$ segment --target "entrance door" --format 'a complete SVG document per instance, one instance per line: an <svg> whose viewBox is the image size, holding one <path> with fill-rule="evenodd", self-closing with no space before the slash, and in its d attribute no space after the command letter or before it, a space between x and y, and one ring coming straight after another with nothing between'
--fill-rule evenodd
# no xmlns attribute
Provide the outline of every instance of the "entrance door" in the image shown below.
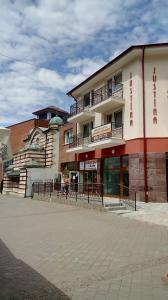
<svg viewBox="0 0 168 300"><path fill-rule="evenodd" d="M74 171L70 171L70 190L73 191L78 191L78 183L79 173Z"/></svg>
<svg viewBox="0 0 168 300"><path fill-rule="evenodd" d="M118 169L114 170L110 170L105 172L104 175L104 193L107 195L119 196L120 194L120 170L116 170Z"/></svg>
<svg viewBox="0 0 168 300"><path fill-rule="evenodd" d="M87 192L88 190L88 186L91 193L92 192L94 193L96 188L97 178L97 171L85 171L84 174L84 191Z"/></svg>
<svg viewBox="0 0 168 300"><path fill-rule="evenodd" d="M124 170L122 173L123 188L122 192L123 196L129 196L129 175L128 170Z"/></svg>

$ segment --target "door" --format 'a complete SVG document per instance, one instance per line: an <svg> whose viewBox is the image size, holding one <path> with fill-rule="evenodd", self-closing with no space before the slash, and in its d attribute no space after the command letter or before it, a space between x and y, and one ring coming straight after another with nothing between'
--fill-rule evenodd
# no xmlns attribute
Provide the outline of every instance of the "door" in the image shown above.
<svg viewBox="0 0 168 300"><path fill-rule="evenodd" d="M118 169L114 170L109 170L104 172L104 193L105 195L118 196L120 195L120 170L116 170Z"/></svg>
<svg viewBox="0 0 168 300"><path fill-rule="evenodd" d="M70 171L70 190L73 191L78 191L78 183L79 173L78 172Z"/></svg>

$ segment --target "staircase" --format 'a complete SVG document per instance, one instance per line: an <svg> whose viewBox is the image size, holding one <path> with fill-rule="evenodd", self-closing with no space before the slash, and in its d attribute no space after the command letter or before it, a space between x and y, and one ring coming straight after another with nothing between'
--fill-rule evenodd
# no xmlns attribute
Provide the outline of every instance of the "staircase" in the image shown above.
<svg viewBox="0 0 168 300"><path fill-rule="evenodd" d="M117 198L104 198L104 205L105 211L110 212L114 212L112 213L119 214L130 213L131 211L132 210L128 210L127 206L121 201Z"/></svg>

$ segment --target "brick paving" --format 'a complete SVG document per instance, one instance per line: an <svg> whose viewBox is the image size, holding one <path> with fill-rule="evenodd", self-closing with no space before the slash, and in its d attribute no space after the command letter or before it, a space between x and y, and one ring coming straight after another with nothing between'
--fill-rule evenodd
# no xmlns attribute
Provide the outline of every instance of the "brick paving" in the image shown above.
<svg viewBox="0 0 168 300"><path fill-rule="evenodd" d="M145 300L149 299L156 300L168 299L168 285L162 282L161 277L168 269L168 228L157 225L149 224L115 215L111 213L107 213L76 207L55 203L50 203L8 196L0 196L0 300L14 300L27 299L31 300L42 299L65 299L84 300L88 299L105 300Z"/></svg>

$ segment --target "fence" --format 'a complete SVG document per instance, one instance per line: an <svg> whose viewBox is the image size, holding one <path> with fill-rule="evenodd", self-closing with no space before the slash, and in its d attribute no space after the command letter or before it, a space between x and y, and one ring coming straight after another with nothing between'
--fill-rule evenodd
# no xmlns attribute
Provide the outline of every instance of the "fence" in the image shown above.
<svg viewBox="0 0 168 300"><path fill-rule="evenodd" d="M66 200L81 201L88 203L93 203L98 204L104 206L104 201L106 198L104 194L104 184L99 184L95 183L91 184L81 184L77 183L63 184L59 182L47 181L49 182L34 182L32 185L32 198L33 198L35 194L40 195L52 197L56 197L56 198L60 197L66 199ZM121 191L126 196L119 196L120 201L124 204L131 209L136 211L137 209L137 191L130 189L126 186L124 185L120 185L120 193L121 195ZM108 198L109 200L109 195Z"/></svg>
<svg viewBox="0 0 168 300"><path fill-rule="evenodd" d="M48 182L34 182L32 185L32 199L34 196L34 194L41 195L47 195L55 197L62 197L66 199L66 200L83 201L89 203L94 203L99 204L103 206L104 204L103 184L82 184L76 183L64 184L57 182L50 181Z"/></svg>

